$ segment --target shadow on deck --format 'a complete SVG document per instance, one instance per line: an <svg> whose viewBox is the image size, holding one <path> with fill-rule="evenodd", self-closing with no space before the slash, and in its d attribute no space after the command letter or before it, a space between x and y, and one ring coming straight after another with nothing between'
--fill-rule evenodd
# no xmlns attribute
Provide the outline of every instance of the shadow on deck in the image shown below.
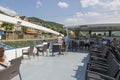
<svg viewBox="0 0 120 80"><path fill-rule="evenodd" d="M75 80L85 80L86 69L88 60L88 55L85 57L84 58L80 63L78 66L77 70L73 70L76 72L75 76L72 76L77 79ZM84 51L83 50L83 52L84 52Z"/></svg>

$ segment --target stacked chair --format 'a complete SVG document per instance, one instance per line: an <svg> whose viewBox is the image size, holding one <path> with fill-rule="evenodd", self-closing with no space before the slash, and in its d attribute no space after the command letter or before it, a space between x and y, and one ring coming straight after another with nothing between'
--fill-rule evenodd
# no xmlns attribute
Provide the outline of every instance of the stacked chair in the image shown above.
<svg viewBox="0 0 120 80"><path fill-rule="evenodd" d="M114 49L113 46L108 47L104 45L100 45L96 46L93 46L90 51L89 57L89 61L87 65L86 76L85 75L85 80L120 80L120 58L119 60L120 55L117 49L116 50L114 46Z"/></svg>

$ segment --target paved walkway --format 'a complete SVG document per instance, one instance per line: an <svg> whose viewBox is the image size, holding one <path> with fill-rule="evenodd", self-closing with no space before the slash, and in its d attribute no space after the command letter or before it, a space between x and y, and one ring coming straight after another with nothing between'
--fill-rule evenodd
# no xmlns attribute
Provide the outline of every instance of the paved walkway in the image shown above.
<svg viewBox="0 0 120 80"><path fill-rule="evenodd" d="M41 56L33 58L30 60L29 60L26 55L26 57L22 62L21 69L21 73L23 80L86 80L84 79L86 66L87 60L88 58L87 57L88 53L73 52L69 52L65 55L59 55L59 56L57 55L53 57L51 56ZM17 75L13 80L19 80L19 78Z"/></svg>

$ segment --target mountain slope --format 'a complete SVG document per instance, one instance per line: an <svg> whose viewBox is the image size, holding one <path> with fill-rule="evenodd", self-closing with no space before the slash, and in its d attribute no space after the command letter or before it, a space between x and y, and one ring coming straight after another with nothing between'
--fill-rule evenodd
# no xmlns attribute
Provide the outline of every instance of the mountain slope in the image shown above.
<svg viewBox="0 0 120 80"><path fill-rule="evenodd" d="M62 24L56 23L57 22L45 21L44 20L34 17L28 17L28 20L32 23L40 25L51 29L59 32L63 34L65 34L65 29Z"/></svg>

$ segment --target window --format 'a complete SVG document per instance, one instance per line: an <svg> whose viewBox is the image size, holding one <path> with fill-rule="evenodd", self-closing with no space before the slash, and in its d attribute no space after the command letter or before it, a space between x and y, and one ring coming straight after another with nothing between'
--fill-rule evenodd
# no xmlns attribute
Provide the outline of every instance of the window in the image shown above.
<svg viewBox="0 0 120 80"><path fill-rule="evenodd" d="M120 36L120 31L112 31L111 34L112 37Z"/></svg>
<svg viewBox="0 0 120 80"><path fill-rule="evenodd" d="M100 37L105 36L107 36L105 37L109 36L109 32L107 31L105 32L92 32L92 36L95 35Z"/></svg>

